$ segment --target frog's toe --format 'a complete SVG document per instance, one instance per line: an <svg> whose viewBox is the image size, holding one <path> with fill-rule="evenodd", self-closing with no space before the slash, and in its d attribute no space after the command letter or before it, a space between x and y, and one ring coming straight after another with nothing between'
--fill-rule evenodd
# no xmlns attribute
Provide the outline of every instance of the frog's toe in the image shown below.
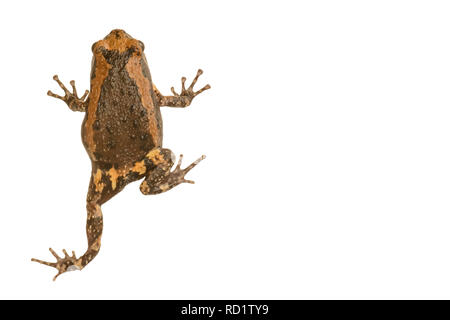
<svg viewBox="0 0 450 320"><path fill-rule="evenodd" d="M201 89L197 91L194 93L194 97L201 93L202 92L207 90L211 88L212 87L208 84L206 85Z"/></svg>
<svg viewBox="0 0 450 320"><path fill-rule="evenodd" d="M186 174L191 170L199 163L206 158L206 155L202 155L201 157L196 160L187 167L186 168L181 170L184 174ZM180 155L179 161L177 166L175 170L180 169L181 165L182 157L182 155Z"/></svg>

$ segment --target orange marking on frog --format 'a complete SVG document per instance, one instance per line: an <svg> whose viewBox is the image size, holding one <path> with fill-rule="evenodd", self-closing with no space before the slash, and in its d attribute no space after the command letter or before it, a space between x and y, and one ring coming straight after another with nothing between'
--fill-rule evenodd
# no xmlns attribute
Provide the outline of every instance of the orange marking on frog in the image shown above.
<svg viewBox="0 0 450 320"><path fill-rule="evenodd" d="M91 92L89 98L89 104L87 110L87 118L84 125L83 140L85 144L86 149L91 159L95 160L94 152L96 148L94 141L93 126L96 119L96 114L103 83L107 76L109 70L112 66L109 64L101 53L95 53L96 65L95 74L95 78L91 80Z"/></svg>
<svg viewBox="0 0 450 320"><path fill-rule="evenodd" d="M102 191L104 187L105 186L103 182L101 182L102 175L102 171L99 169L98 168L94 176L94 180L95 188L97 192L102 192Z"/></svg>
<svg viewBox="0 0 450 320"><path fill-rule="evenodd" d="M166 162L164 158L159 149L153 149L145 156L152 161L154 165L158 165L162 163Z"/></svg>
<svg viewBox="0 0 450 320"><path fill-rule="evenodd" d="M104 39L99 41L95 43L94 47L96 48L102 46L108 50L116 50L120 52L120 53L125 51L132 47L140 48L140 44L138 40L135 39L130 36L124 31L119 29L115 29L110 32Z"/></svg>

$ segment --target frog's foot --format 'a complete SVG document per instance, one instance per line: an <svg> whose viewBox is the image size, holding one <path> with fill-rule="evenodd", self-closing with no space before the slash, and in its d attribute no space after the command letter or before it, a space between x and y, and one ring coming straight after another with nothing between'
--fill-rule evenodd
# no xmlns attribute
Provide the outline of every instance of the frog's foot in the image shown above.
<svg viewBox="0 0 450 320"><path fill-rule="evenodd" d="M57 269L58 273L54 276L53 281L55 281L58 276L65 272L77 270L81 270L81 259L77 259L73 250L72 252L72 256L69 256L67 252L63 248L64 257L62 258L58 256L54 250L50 247L50 251L57 261L53 263L44 261L38 259L32 258L31 261L37 262Z"/></svg>
<svg viewBox="0 0 450 320"><path fill-rule="evenodd" d="M182 84L182 90L180 94L176 93L173 86L171 89L172 93L177 97L183 97L187 98L188 102L187 105L189 105L194 97L201 93L202 92L211 88L212 87L208 84L201 89L195 92L194 93L193 88L197 81L199 77L203 72L201 69L199 69L196 76L189 87L186 90L185 86L186 78L184 77L183 76L181 80Z"/></svg>
<svg viewBox="0 0 450 320"><path fill-rule="evenodd" d="M176 182L176 184L185 183L189 183L194 184L194 181L190 180L187 180L184 178L187 173L191 170L201 161L207 157L203 155L192 163L187 167L185 169L181 169L181 165L183 157L183 156L184 155L180 154L178 163L174 170L170 172L167 179Z"/></svg>
<svg viewBox="0 0 450 320"><path fill-rule="evenodd" d="M194 184L194 181L185 179L185 175L197 165L201 161L207 157L203 155L187 167L181 170L181 166L183 155L181 154L177 165L173 171L168 173L163 176L149 176L141 183L140 188L141 192L146 195L153 194L158 194L169 190L178 185L182 183L187 183Z"/></svg>
<svg viewBox="0 0 450 320"><path fill-rule="evenodd" d="M73 90L72 93L69 91L59 79L57 75L54 75L53 79L56 81L63 90L65 94L64 97L58 95L49 90L47 93L48 95L61 100L65 102L69 107L71 109L75 111L84 111L86 103L86 98L90 91L86 90L82 97L78 97L78 94L76 89L74 80L70 81L70 85L71 85Z"/></svg>

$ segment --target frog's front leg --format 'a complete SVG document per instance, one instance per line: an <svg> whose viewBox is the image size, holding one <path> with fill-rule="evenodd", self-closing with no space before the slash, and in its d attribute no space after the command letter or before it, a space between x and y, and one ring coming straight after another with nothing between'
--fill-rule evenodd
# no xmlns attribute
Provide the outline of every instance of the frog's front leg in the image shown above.
<svg viewBox="0 0 450 320"><path fill-rule="evenodd" d="M207 156L203 155L184 169L181 169L181 163L184 155L180 155L178 163L173 171L169 171L173 165L173 158L172 160L173 153L168 149L156 149L148 153L147 157L156 165L156 168L148 172L145 179L140 186L140 190L144 195L157 194L167 191L182 183L194 183L194 181L185 179L185 175Z"/></svg>
<svg viewBox="0 0 450 320"><path fill-rule="evenodd" d="M70 85L71 85L73 90L71 94L69 91L59 79L56 74L53 78L59 85L64 91L65 95L64 97L58 95L49 90L47 93L50 96L63 100L69 107L73 111L86 111L87 106L88 104L88 100L87 95L88 97L89 92L90 91L86 90L82 97L79 98L77 92L75 85L75 80L70 81Z"/></svg>
<svg viewBox="0 0 450 320"><path fill-rule="evenodd" d="M196 96L202 92L211 88L212 87L208 84L201 89L195 92L194 93L193 88L197 81L199 77L203 72L201 69L199 69L196 76L189 87L186 90L185 86L186 78L182 76L181 82L182 80L182 89L180 94L176 93L174 87L170 88L174 96L163 96L154 86L154 90L160 106L179 107L184 107L189 106L195 96Z"/></svg>

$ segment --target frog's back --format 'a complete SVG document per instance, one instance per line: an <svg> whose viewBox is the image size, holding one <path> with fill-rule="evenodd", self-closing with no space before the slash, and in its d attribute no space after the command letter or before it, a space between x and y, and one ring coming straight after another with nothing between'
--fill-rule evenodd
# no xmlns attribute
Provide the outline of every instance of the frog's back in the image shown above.
<svg viewBox="0 0 450 320"><path fill-rule="evenodd" d="M143 159L146 153L155 147L161 146L162 140L162 126L159 108L155 102L150 75L144 54L135 46L126 43L121 47L114 43L107 48L97 43L94 55L91 78L91 91L89 103L82 129L83 142L92 161L100 165L120 167L125 167Z"/></svg>

